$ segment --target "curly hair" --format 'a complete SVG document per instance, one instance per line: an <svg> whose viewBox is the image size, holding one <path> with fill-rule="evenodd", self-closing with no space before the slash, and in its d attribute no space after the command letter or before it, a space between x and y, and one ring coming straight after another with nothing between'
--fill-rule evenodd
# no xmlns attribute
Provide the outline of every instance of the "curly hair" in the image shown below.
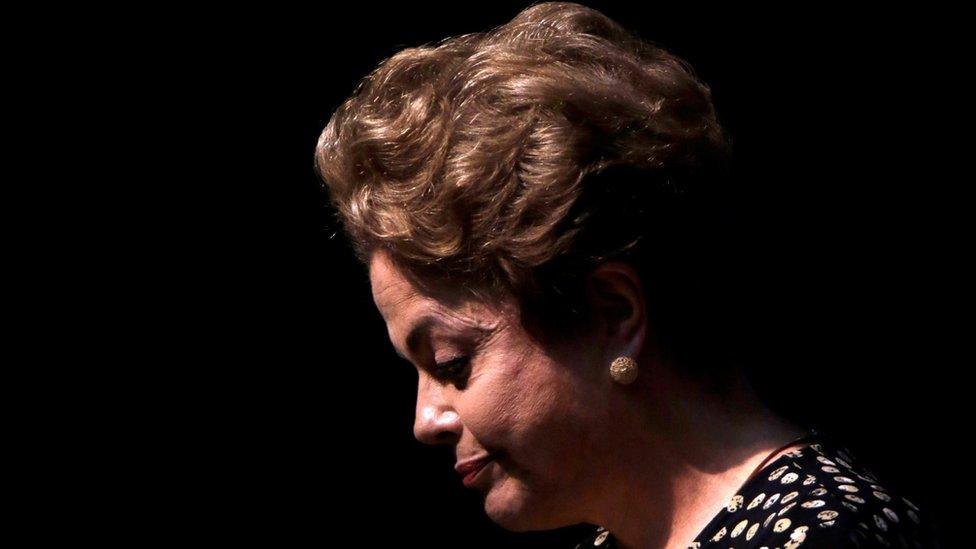
<svg viewBox="0 0 976 549"><path fill-rule="evenodd" d="M505 294L518 297L526 324L537 327L547 336L566 335L585 324L588 314L583 282L591 267L616 257L634 264L646 285L657 332L671 351L702 350L700 313L691 301L704 302L700 273L718 260L707 244L722 232L714 229L730 159L730 143L718 121L709 90L684 60L633 34L598 11L574 3L548 2L529 6L509 22L486 32L468 34L398 51L360 81L351 95L334 113L318 140L314 162L358 259L367 265L371 254L381 247L418 281L453 280L483 300Z"/></svg>

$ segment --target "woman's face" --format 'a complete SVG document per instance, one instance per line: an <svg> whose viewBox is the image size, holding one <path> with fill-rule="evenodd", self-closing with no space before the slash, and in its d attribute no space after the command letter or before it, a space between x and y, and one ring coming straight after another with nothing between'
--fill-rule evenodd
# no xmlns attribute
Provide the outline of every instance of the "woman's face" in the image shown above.
<svg viewBox="0 0 976 549"><path fill-rule="evenodd" d="M600 471L606 449L603 426L611 425L604 402L608 383L595 346L582 340L556 348L541 348L519 324L517 311L512 303L485 305L472 300L435 298L423 295L380 251L371 257L370 276L373 299L385 321L392 344L419 371L414 436L423 443L453 445L456 464L491 454L492 459L475 477L470 487L484 493L486 514L500 526L513 531L550 529L583 521L581 506L595 482L588 475Z"/></svg>

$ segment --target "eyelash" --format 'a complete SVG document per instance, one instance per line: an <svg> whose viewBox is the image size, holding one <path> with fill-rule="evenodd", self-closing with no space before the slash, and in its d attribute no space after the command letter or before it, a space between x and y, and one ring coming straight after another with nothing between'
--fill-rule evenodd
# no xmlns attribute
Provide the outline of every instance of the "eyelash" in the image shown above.
<svg viewBox="0 0 976 549"><path fill-rule="evenodd" d="M459 377L467 365L469 358L464 356L461 356L445 362L436 364L435 367L435 372L438 378L443 379L453 379Z"/></svg>

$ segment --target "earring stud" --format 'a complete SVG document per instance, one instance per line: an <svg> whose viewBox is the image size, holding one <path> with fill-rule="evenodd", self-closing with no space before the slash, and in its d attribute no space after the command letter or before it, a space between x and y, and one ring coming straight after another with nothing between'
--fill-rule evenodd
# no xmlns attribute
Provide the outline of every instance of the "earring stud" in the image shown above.
<svg viewBox="0 0 976 549"><path fill-rule="evenodd" d="M637 378L638 372L638 366L635 360L628 356L620 356L613 361L610 367L611 376L615 382L624 385L630 384Z"/></svg>

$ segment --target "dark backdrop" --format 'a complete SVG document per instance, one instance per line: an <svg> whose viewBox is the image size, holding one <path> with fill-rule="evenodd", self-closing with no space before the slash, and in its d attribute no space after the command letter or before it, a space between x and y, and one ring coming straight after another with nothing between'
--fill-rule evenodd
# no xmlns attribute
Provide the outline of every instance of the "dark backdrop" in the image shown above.
<svg viewBox="0 0 976 549"><path fill-rule="evenodd" d="M365 272L351 257L313 170L312 157L317 135L360 77L401 48L502 24L527 3L497 2L483 5L369 4L297 10L242 8L218 14L180 14L150 39L152 101L133 113L166 130L166 147L145 152L138 176L160 168L162 190L180 189L176 205L161 221L152 301L162 312L145 380L165 405L139 425L150 437L151 479L145 486L154 536L328 546L359 540L370 546L426 544L430 547L566 547L579 531L512 536L486 520L478 495L461 488L448 447L427 448L412 438L415 373L396 358L373 304ZM954 479L969 473L955 468L961 420L950 413L950 388L961 380L962 355L949 350L961 332L952 321L962 281L953 273L965 242L957 234L961 184L945 169L943 129L952 122L937 112L951 77L938 70L919 33L930 25L924 15L891 13L659 10L626 3L590 2L609 16L688 60L712 89L720 118L733 138L750 266L744 291L753 298L740 317L754 335L752 345L762 387L783 411L835 433L889 482L930 511L946 528L955 527Z"/></svg>

